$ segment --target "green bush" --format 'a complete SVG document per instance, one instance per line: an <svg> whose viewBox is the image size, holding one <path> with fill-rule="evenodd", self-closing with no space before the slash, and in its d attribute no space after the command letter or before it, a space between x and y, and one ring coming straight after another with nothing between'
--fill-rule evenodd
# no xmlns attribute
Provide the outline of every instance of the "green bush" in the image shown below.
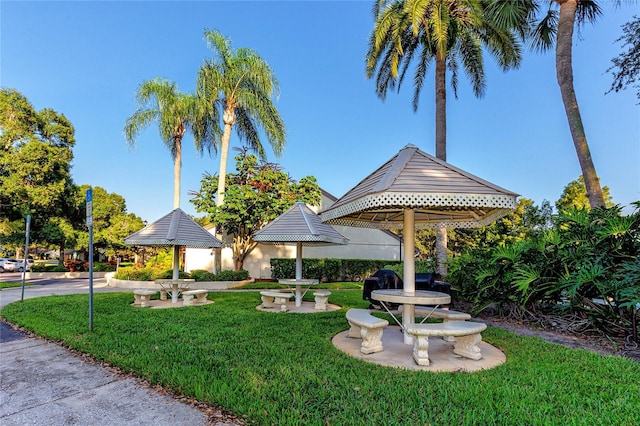
<svg viewBox="0 0 640 426"><path fill-rule="evenodd" d="M317 279L321 282L334 282L338 281L355 282L361 281L386 265L390 264L399 263L397 261L361 259L308 258L303 260L303 265L302 276L306 279ZM272 278L277 279L295 279L296 259L271 258L271 263Z"/></svg>
<svg viewBox="0 0 640 426"><path fill-rule="evenodd" d="M247 280L249 277L248 271L244 270L235 271L229 270L221 270L215 277L214 281L240 281Z"/></svg>
<svg viewBox="0 0 640 426"><path fill-rule="evenodd" d="M637 278L640 274L637 260L640 253L640 202L635 202L635 212L625 216L619 206L595 209L567 209L554 216L552 229L520 241L496 247L470 250L449 261L448 281L460 291L460 298L474 303L475 315L490 307L520 320L527 312L559 315L588 321L587 328L603 330L608 335L624 334L628 336L633 333L633 310L640 301ZM594 304L593 299L603 301Z"/></svg>
<svg viewBox="0 0 640 426"><path fill-rule="evenodd" d="M103 262L95 262L93 266L93 271L98 272L112 272L116 270L116 266L115 265L111 265Z"/></svg>
<svg viewBox="0 0 640 426"><path fill-rule="evenodd" d="M194 270L192 271L191 272L191 277L197 281L197 282L210 281L215 281L216 276L217 275L213 273L205 270Z"/></svg>
<svg viewBox="0 0 640 426"><path fill-rule="evenodd" d="M120 268L114 276L115 279L123 280L142 281L150 281L154 280L152 271L148 269L143 269L131 267L127 267L123 268Z"/></svg>

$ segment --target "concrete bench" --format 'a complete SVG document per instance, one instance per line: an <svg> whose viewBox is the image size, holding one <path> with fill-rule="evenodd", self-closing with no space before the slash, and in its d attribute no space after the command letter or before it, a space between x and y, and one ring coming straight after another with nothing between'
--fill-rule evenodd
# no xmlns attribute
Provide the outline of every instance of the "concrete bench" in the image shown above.
<svg viewBox="0 0 640 426"><path fill-rule="evenodd" d="M194 290L182 291L183 303L184 306L189 306L195 304L202 304L206 303L208 295L208 290L204 289L198 289ZM196 299L194 302L194 296Z"/></svg>
<svg viewBox="0 0 640 426"><path fill-rule="evenodd" d="M453 352L463 357L478 360L482 358L480 349L478 345L482 340L480 333L486 329L486 324L466 321L450 321L441 323L433 323L411 324L406 327L405 332L413 336L413 357L417 365L429 366L428 351L428 340L429 336L452 336L456 337Z"/></svg>
<svg viewBox="0 0 640 426"><path fill-rule="evenodd" d="M361 338L362 342L360 352L367 354L383 351L382 338L384 327L390 325L388 321L371 315L370 311L366 309L358 309L352 308L347 311L346 318L350 325L348 337L353 338Z"/></svg>
<svg viewBox="0 0 640 426"><path fill-rule="evenodd" d="M137 289L133 291L134 297L134 306L148 307L151 296L157 293L157 291L148 289Z"/></svg>
<svg viewBox="0 0 640 426"><path fill-rule="evenodd" d="M462 321L471 319L471 315L467 313L451 310L438 308L434 308L426 306L415 306L415 314L421 316L427 316L435 318L442 318L446 322L451 321L462 320Z"/></svg>
<svg viewBox="0 0 640 426"><path fill-rule="evenodd" d="M416 316L421 316L433 318L442 318L444 323L451 321L463 321L471 319L471 315L467 313L451 310L438 308L434 308L426 306L415 306L415 312ZM455 342L455 337L451 336L443 336L442 339L446 341Z"/></svg>
<svg viewBox="0 0 640 426"><path fill-rule="evenodd" d="M318 290L313 293L315 302L315 310L327 311L327 306L328 298L331 294L331 292L327 290Z"/></svg>
<svg viewBox="0 0 640 426"><path fill-rule="evenodd" d="M268 291L261 291L262 306L266 309L272 308L276 305L280 305L280 310L285 313L288 310L287 307L288 302L294 295L288 292Z"/></svg>

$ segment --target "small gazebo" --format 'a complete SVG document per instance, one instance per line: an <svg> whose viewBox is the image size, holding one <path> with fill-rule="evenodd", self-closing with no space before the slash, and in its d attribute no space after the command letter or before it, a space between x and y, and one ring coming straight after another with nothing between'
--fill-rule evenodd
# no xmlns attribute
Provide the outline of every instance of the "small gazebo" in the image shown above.
<svg viewBox="0 0 640 426"><path fill-rule="evenodd" d="M299 201L285 212L256 232L253 236L254 241L265 244L296 244L296 271L295 280L290 280L289 283L296 285L296 306L300 306L301 300L300 286L305 283L302 277L302 245L322 245L347 244L348 240L329 225L322 223L319 216L315 213L304 203Z"/></svg>
<svg viewBox="0 0 640 426"><path fill-rule="evenodd" d="M173 211L125 238L124 242L126 245L160 247L173 247L173 280L179 279L179 247L200 248L214 248L222 246L222 242L197 223L180 208L173 209Z"/></svg>

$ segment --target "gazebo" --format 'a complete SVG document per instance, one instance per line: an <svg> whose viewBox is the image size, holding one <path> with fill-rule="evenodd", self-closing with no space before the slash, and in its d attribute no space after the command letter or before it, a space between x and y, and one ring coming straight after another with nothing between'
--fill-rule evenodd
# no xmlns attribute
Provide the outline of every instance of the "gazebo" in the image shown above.
<svg viewBox="0 0 640 426"><path fill-rule="evenodd" d="M222 246L222 242L198 224L182 210L176 207L173 211L125 238L124 242L126 245L160 247L169 247L173 248L173 280L178 280L179 276L179 247L183 246L193 248L214 248ZM174 303L177 296L177 292L174 292Z"/></svg>
<svg viewBox="0 0 640 426"><path fill-rule="evenodd" d="M415 247L415 229L424 228L454 227L463 228L485 226L515 210L517 194L486 181L422 151L413 145L407 145L393 157L365 178L328 208L320 213L321 220L326 224L385 229L404 229L404 292L408 294L415 293L415 260L413 255ZM413 306L408 303L403 311L403 325L413 322Z"/></svg>
<svg viewBox="0 0 640 426"><path fill-rule="evenodd" d="M315 213L304 203L299 201L285 212L256 232L253 236L254 241L265 244L296 244L296 267L295 280L286 280L287 283L296 285L296 306L300 306L302 295L300 288L302 284L310 284L312 281L304 281L302 277L302 245L318 245L347 244L348 240L329 225L322 223L319 216Z"/></svg>

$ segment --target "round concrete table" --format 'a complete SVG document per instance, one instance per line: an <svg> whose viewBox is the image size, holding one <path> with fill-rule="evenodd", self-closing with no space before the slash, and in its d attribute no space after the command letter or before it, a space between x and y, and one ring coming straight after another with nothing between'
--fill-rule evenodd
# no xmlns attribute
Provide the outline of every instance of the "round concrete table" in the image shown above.
<svg viewBox="0 0 640 426"><path fill-rule="evenodd" d="M385 309L393 317L404 331L408 325L415 323L415 305L428 305L436 307L443 304L449 304L452 298L448 294L439 292L419 290L412 293L399 289L384 289L382 290L374 290L371 294L371 298L380 302ZM398 322L385 303L403 304L402 323ZM413 344L413 337L404 332L404 343L409 344Z"/></svg>
<svg viewBox="0 0 640 426"><path fill-rule="evenodd" d="M299 308L302 304L302 299L304 295L309 290L310 286L315 285L319 283L319 281L315 279L279 279L278 281L280 284L295 285L295 306ZM306 286L307 287L303 290L302 286Z"/></svg>

